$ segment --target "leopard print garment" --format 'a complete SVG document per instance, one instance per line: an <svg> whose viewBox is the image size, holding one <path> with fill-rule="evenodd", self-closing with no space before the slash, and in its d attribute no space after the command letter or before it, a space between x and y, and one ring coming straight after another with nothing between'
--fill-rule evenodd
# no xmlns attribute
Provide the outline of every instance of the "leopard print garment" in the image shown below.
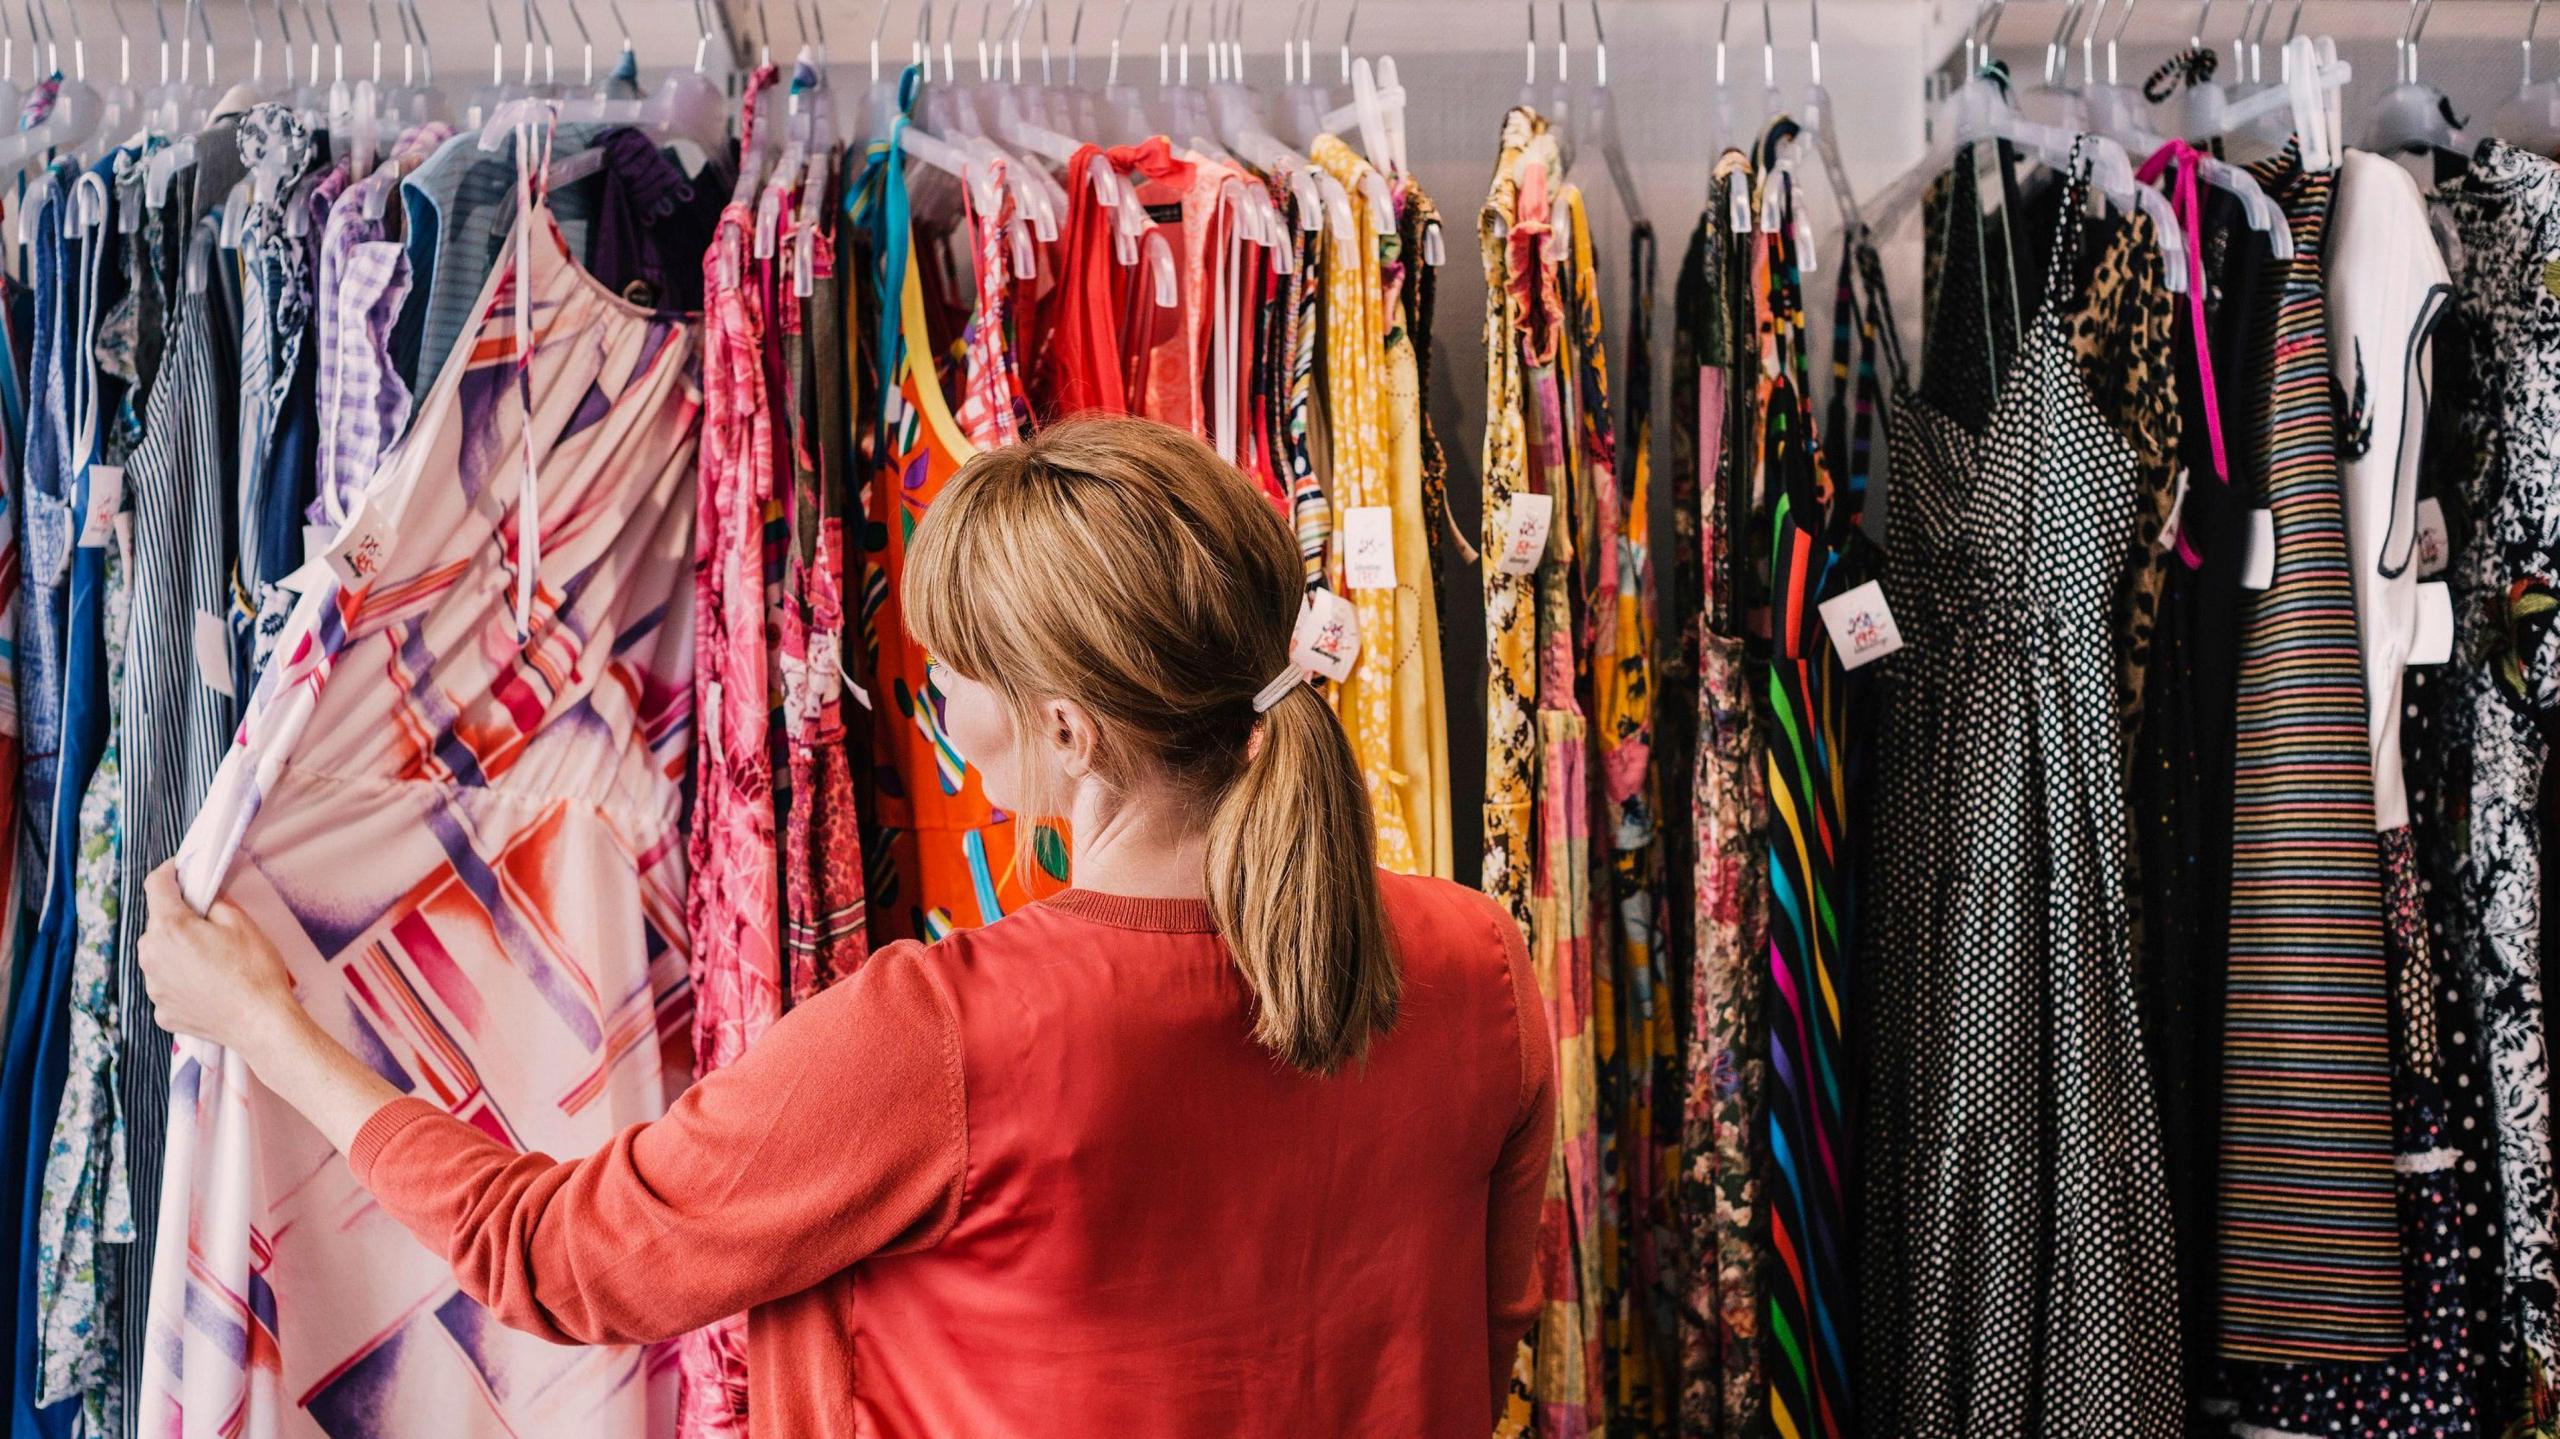
<svg viewBox="0 0 2560 1439"><path fill-rule="evenodd" d="M2081 302L2068 317L2069 341L2100 408L2135 453L2138 490L2134 535L2116 600L2116 631L2125 639L2120 651L2120 705L2128 735L2140 713L2145 675L2168 558L2162 535L2173 514L2179 486L2181 423L2173 348L2177 297L2165 287L2157 231L2150 217L2138 212L2118 220L2095 251L2093 270L2083 287Z"/></svg>

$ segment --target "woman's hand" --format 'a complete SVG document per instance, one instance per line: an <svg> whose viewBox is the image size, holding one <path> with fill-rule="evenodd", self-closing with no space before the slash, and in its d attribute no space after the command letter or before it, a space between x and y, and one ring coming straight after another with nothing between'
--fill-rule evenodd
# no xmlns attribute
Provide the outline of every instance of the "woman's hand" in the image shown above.
<svg viewBox="0 0 2560 1439"><path fill-rule="evenodd" d="M278 950L243 910L219 900L208 915L198 916L180 893L173 861L154 872L145 884L151 920L138 945L138 961L160 1025L169 1031L218 1043L243 1058L267 1088L303 1114L335 1148L346 1153L368 1117L401 1095L321 1027L295 1000L292 977Z"/></svg>
<svg viewBox="0 0 2560 1439"><path fill-rule="evenodd" d="M150 922L138 945L137 958L160 1027L248 1053L275 1036L283 1021L299 1018L291 976L279 952L245 912L227 901L217 901L207 915L198 916L179 891L174 860L153 872L146 883Z"/></svg>

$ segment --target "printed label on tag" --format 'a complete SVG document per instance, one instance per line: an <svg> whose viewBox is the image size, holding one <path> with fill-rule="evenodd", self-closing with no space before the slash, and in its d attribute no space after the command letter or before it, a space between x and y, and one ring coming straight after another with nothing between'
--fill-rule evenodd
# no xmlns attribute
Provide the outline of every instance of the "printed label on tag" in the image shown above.
<svg viewBox="0 0 2560 1439"><path fill-rule="evenodd" d="M2187 495L2189 473L2183 466L2174 477L2171 505L2158 534L2151 540L2154 553L2166 553L2175 548L2178 541L2184 500Z"/></svg>
<svg viewBox="0 0 2560 1439"><path fill-rule="evenodd" d="M226 621L199 609L194 615L193 646L201 683L223 696L236 697L232 674L230 631Z"/></svg>
<svg viewBox="0 0 2560 1439"><path fill-rule="evenodd" d="M1390 590L1396 587L1393 546L1393 511L1387 506L1359 506L1345 511L1344 540L1346 586L1353 590Z"/></svg>
<svg viewBox="0 0 2560 1439"><path fill-rule="evenodd" d="M101 464L90 466L88 477L88 508L78 542L79 547L103 548L114 535L116 517L122 509L123 473L121 467Z"/></svg>
<svg viewBox="0 0 2560 1439"><path fill-rule="evenodd" d="M1752 213L1748 187L1737 180L1729 185L1729 221L1731 231L1736 234L1748 234L1752 228Z"/></svg>
<svg viewBox="0 0 2560 1439"><path fill-rule="evenodd" d="M2417 589L2417 622L2407 664L2429 666L2443 664L2452 658L2455 639L2455 615L2448 584L2439 580L2420 584Z"/></svg>
<svg viewBox="0 0 2560 1439"><path fill-rule="evenodd" d="M1321 589L1307 595L1290 642L1291 663L1337 682L1348 678L1360 648L1359 622L1353 602L1346 596Z"/></svg>
<svg viewBox="0 0 2560 1439"><path fill-rule="evenodd" d="M1777 234L1781 231L1784 212L1782 187L1764 182L1761 188L1760 213L1760 231L1766 234Z"/></svg>
<svg viewBox="0 0 2560 1439"><path fill-rule="evenodd" d="M2252 590L2265 590L2271 586L2275 575L2277 552L2275 529L2271 510L2261 508L2251 511L2249 532L2240 582L2243 587Z"/></svg>
<svg viewBox="0 0 2560 1439"><path fill-rule="evenodd" d="M356 509L323 556L344 585L353 588L369 582L380 570L389 557L392 537L390 526L375 510L370 495L360 498Z"/></svg>
<svg viewBox="0 0 2560 1439"><path fill-rule="evenodd" d="M1517 577L1532 574L1542 561L1553 517L1554 497L1550 494L1518 493L1510 500L1496 558L1497 572Z"/></svg>
<svg viewBox="0 0 2560 1439"><path fill-rule="evenodd" d="M1878 581L1869 581L1822 603L1818 607L1844 669L1854 669L1898 650L1904 644Z"/></svg>
<svg viewBox="0 0 2560 1439"><path fill-rule="evenodd" d="M2423 579L2443 573L2449 565L2450 551L2449 534L2442 504L2437 498L2430 497L2419 500L2414 555L2417 576Z"/></svg>

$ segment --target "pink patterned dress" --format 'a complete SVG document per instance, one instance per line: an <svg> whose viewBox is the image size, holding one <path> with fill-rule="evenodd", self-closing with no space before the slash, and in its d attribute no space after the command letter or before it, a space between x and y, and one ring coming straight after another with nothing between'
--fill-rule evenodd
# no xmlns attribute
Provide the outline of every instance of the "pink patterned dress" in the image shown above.
<svg viewBox="0 0 2560 1439"><path fill-rule="evenodd" d="M301 595L179 861L189 902L231 898L281 947L309 1012L393 1084L526 1151L577 1156L664 1110L691 1070L682 778L692 742L695 452L702 411L692 323L626 303L579 270L540 208L491 276L454 360L419 406L414 431L375 474L340 543L363 538L369 573L297 575ZM236 1055L185 1041L176 1059L139 1428L150 1435L484 1439L537 1435L665 1435L675 1426L675 1356L664 1348L561 1348L504 1329L456 1289L447 1265L372 1202L322 1136L253 1082ZM532 577L528 622L519 627L518 574Z"/></svg>

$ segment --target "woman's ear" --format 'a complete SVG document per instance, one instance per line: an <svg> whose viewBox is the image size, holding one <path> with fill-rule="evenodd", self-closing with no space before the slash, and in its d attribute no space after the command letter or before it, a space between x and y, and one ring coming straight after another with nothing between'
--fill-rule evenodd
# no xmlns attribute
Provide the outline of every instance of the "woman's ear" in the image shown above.
<svg viewBox="0 0 2560 1439"><path fill-rule="evenodd" d="M1059 772L1071 782L1081 780L1097 772L1101 732L1090 714L1078 701L1060 698L1049 701L1042 707L1043 740Z"/></svg>

